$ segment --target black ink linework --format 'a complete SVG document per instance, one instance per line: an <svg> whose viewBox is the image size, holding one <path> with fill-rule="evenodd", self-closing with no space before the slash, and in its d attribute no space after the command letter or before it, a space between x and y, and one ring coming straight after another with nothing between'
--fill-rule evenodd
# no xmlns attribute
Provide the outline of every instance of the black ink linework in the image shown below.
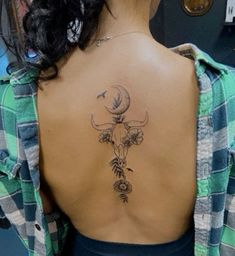
<svg viewBox="0 0 235 256"><path fill-rule="evenodd" d="M112 118L112 122L108 123L96 124L93 115L91 115L91 124L96 130L100 131L99 138L99 143L108 143L112 146L115 156L109 163L112 168L113 173L119 178L113 185L114 190L119 193L119 197L124 203L128 203L128 194L132 192L132 185L127 179L125 171L132 172L135 171L127 166L127 160L126 160L129 148L133 145L140 145L143 140L143 132L141 128L145 126L148 122L148 113L146 112L144 121L139 121L135 120L125 121L125 115L123 115L128 109L130 105L130 97L128 91L123 87L119 85L113 86L113 88L117 90L117 93L112 102L112 106L110 107L105 106L108 112L113 115ZM96 97L98 98L101 97L105 98L106 91Z"/></svg>
<svg viewBox="0 0 235 256"><path fill-rule="evenodd" d="M105 98L105 93L106 95L107 91L106 89L105 91L97 95L97 99L101 98L99 97Z"/></svg>

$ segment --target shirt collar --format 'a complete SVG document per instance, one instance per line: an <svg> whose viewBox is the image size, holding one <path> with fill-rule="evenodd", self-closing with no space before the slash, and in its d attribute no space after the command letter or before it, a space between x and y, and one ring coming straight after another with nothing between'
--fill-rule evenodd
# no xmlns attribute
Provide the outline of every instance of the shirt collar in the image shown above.
<svg viewBox="0 0 235 256"><path fill-rule="evenodd" d="M221 63L217 62L205 52L200 49L195 45L190 43L184 43L186 44L182 44L175 47L170 48L168 48L174 52L186 57L188 57L192 59L194 59L195 63L198 64L204 63L207 66L213 67L215 69L220 73L228 73L228 71L229 71L227 66Z"/></svg>
<svg viewBox="0 0 235 256"><path fill-rule="evenodd" d="M25 67L11 73L10 76L10 82L13 87L17 85L26 85L30 83L36 82L39 74L39 69L32 67Z"/></svg>

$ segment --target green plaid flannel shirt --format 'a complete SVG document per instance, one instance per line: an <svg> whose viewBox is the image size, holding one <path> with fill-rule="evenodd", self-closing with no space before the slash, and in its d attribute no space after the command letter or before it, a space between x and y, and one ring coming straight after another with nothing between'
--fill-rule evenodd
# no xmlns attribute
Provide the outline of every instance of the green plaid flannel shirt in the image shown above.
<svg viewBox="0 0 235 256"><path fill-rule="evenodd" d="M198 79L199 97L197 116L197 148L196 165L197 195L194 213L195 237L194 256L230 256L235 255L235 69L231 67L215 62L210 56L192 44L184 44L170 49L176 53L194 60L195 64L195 71ZM38 126L38 118L36 105L37 89L36 83L38 72L35 68L29 69L24 68L12 73L9 77L0 79L0 226L5 228L11 225L17 233L28 250L29 255L40 256L62 255L62 250L71 225L67 217L59 210L48 215L44 214L39 192L40 184Z"/></svg>

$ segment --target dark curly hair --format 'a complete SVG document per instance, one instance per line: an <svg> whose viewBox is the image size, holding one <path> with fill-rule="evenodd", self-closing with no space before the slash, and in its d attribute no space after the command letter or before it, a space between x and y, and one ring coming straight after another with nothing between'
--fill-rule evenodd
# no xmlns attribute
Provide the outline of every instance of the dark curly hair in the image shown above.
<svg viewBox="0 0 235 256"><path fill-rule="evenodd" d="M104 5L113 17L113 15L106 1L107 0L34 0L29 5L27 0L20 0L25 2L28 8L27 12L23 18L24 39L23 52L26 56L26 60L25 64L37 66L41 70L46 70L49 68L53 67L54 72L51 77L57 76L58 72L56 62L73 48L78 47L83 50L87 47L92 37L97 30L99 23L99 18ZM71 26L75 25L76 21L82 21L83 24L80 36L78 41L74 42L69 41L67 35L67 30L69 25ZM37 57L38 61L33 61L32 54L28 55L33 51ZM73 34L77 32L72 29ZM16 40L14 36L13 41Z"/></svg>

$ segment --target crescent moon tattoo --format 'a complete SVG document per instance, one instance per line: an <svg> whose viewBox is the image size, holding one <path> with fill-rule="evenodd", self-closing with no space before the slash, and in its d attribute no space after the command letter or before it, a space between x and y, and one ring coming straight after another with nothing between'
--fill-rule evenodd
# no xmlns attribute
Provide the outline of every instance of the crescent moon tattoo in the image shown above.
<svg viewBox="0 0 235 256"><path fill-rule="evenodd" d="M134 119L129 121L125 121L125 117L123 114L129 109L130 103L130 96L127 90L123 86L119 85L115 85L111 88L115 88L118 92L113 99L112 103L112 107L104 106L109 113L112 114L112 121L110 122L97 124L94 119L94 114L91 115L91 126L99 132L99 142L102 143L110 144L112 149L114 153L114 158L108 163L111 167L114 174L118 179L113 185L114 191L119 194L119 198L121 199L123 203L128 203L128 198L129 194L133 191L133 186L127 179L127 174L135 172L134 170L127 165L127 158L128 152L131 146L135 145L139 145L143 142L144 136L143 132L141 128L147 125L149 120L147 110L143 119L139 121ZM96 98L104 97L102 96Z"/></svg>
<svg viewBox="0 0 235 256"><path fill-rule="evenodd" d="M112 114L119 114L119 115L124 113L125 112L126 112L130 105L130 97L128 91L123 87L119 85L111 86L114 88L117 90L118 90L118 94L113 100L113 104L112 108L105 106L106 109Z"/></svg>

